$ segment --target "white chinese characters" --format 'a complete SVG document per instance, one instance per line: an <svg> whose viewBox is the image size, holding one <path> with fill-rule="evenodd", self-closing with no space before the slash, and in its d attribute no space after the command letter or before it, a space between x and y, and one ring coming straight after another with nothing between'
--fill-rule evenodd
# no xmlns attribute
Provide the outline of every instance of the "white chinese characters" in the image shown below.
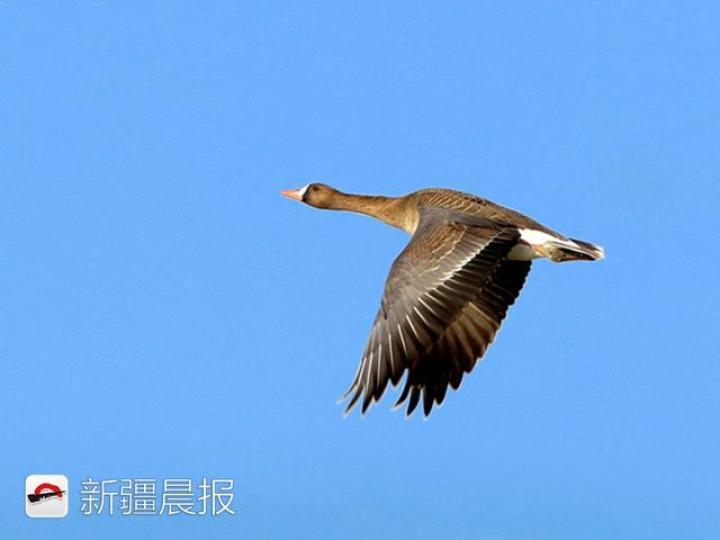
<svg viewBox="0 0 720 540"><path fill-rule="evenodd" d="M222 514L235 515L232 505L234 497L234 479L209 479L205 477L195 484L191 478L168 478L161 481L149 478L125 479L112 479L96 480L89 477L81 483L81 512L85 515L114 515L119 514L125 516L138 515L173 516L181 515L200 516L210 515L217 516Z"/></svg>

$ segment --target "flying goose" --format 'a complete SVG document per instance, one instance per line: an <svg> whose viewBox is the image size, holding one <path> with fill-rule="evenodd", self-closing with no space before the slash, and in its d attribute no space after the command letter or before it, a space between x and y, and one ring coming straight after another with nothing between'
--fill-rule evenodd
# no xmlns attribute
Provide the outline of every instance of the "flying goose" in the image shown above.
<svg viewBox="0 0 720 540"><path fill-rule="evenodd" d="M410 241L391 266L381 303L355 377L343 399L348 399L347 414L362 397L362 413L381 398L389 381L395 387L407 371L405 386L395 406L408 400L406 415L412 414L422 397L424 416L428 415L434 405L443 403L448 386L458 390L464 373L469 373L484 354L525 282L533 259L545 258L554 262L598 260L604 258L603 247L566 237L517 212L471 194L448 189L424 189L399 197L372 196L347 194L321 183L311 183L299 189L281 191L282 195L320 209L343 210L369 215L412 235Z"/></svg>

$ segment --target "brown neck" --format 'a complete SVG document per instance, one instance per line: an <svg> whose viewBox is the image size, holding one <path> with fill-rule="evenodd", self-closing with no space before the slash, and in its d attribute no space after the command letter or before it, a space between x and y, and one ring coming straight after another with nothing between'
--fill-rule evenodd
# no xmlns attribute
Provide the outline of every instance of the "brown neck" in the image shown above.
<svg viewBox="0 0 720 540"><path fill-rule="evenodd" d="M375 218L389 225L400 228L408 232L412 232L412 228L408 225L408 205L406 199L402 197L368 196L364 195L348 194L337 192L329 208L332 209L350 211L370 216Z"/></svg>

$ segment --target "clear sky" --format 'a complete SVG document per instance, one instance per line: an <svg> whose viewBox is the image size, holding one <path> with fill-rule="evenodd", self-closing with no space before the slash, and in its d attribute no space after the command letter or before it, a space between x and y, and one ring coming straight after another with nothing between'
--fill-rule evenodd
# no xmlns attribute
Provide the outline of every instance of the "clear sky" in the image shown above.
<svg viewBox="0 0 720 540"><path fill-rule="evenodd" d="M720 508L720 403L718 236L720 145L720 8L716 2L334 2L28 2L0 1L0 411L0 476L0 528L3 538L442 538L497 539L718 538ZM486 359L426 422L391 411L392 394L366 416L343 416L335 400L352 380L390 263L406 242L405 234L363 217L317 211L281 198L277 191L311 181L323 181L348 191L397 194L435 185L471 191L523 211L556 230L606 246L608 260L591 265L539 262ZM86 478L234 478L234 517L93 517L80 514L79 481ZM24 480L29 473L60 473L70 477L71 515L60 520L32 520L23 515Z"/></svg>

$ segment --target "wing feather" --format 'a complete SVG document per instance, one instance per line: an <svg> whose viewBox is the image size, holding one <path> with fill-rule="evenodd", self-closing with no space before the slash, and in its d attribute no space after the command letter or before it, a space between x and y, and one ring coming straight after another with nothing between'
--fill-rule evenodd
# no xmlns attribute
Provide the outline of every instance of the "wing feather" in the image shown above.
<svg viewBox="0 0 720 540"><path fill-rule="evenodd" d="M345 412L350 411L362 397L362 413L381 398L389 383L395 386L407 374L398 405L407 400L407 415L411 414L422 400L425 415L444 400L448 385L457 390L464 374L470 371L493 339L507 311L519 293L530 266L529 262L507 261L507 255L518 240L519 232L515 228L498 226L490 222L450 210L422 207L418 228L411 240L392 265L385 287L384 294L356 375L344 398L350 398Z"/></svg>

